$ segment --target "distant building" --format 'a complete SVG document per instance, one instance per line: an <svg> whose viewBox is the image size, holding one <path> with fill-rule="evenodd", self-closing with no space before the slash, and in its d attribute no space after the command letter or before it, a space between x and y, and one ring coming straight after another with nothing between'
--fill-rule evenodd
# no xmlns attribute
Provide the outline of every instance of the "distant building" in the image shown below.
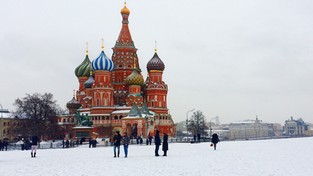
<svg viewBox="0 0 313 176"><path fill-rule="evenodd" d="M234 122L229 124L230 138L231 140L242 139L256 139L272 137L274 136L273 125L274 124L264 123L260 120L257 117L256 120L246 120L238 122Z"/></svg>
<svg viewBox="0 0 313 176"><path fill-rule="evenodd" d="M291 117L291 118L285 121L284 130L283 134L289 136L295 137L300 136L305 136L309 134L311 132L307 132L311 129L309 129L309 125L304 122L302 118L300 118L297 120L293 119L293 117Z"/></svg>
<svg viewBox="0 0 313 176"><path fill-rule="evenodd" d="M16 122L14 118L6 117L1 117L0 120L0 140L5 139L14 140L12 139L18 135L14 134L14 131L12 131L11 127L17 124L16 123Z"/></svg>

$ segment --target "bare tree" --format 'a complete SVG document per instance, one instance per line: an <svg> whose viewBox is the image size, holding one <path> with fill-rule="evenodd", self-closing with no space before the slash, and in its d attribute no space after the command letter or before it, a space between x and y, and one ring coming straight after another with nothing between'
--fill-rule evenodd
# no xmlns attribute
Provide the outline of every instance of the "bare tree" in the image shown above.
<svg viewBox="0 0 313 176"><path fill-rule="evenodd" d="M60 109L56 104L57 101L53 100L53 95L50 93L46 93L42 95L38 93L31 95L26 93L26 97L20 99L20 98L16 99L14 105L16 106L16 110L13 114L18 122L14 127L15 132L21 136L26 136L24 137L30 136L34 134L41 136L45 138L52 139L58 135L59 128L57 124L57 119L55 115L62 111Z"/></svg>
<svg viewBox="0 0 313 176"><path fill-rule="evenodd" d="M209 129L208 128L206 125L206 118L201 111L197 110L199 111L195 111L192 116L188 121L187 124L188 124L188 128L187 130L192 132L192 134L197 135L195 134L207 135L207 132L205 130Z"/></svg>

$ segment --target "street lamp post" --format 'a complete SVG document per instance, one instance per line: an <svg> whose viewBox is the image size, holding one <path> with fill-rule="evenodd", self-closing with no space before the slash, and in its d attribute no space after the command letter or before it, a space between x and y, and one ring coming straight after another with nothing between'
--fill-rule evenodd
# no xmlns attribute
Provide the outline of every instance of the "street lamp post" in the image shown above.
<svg viewBox="0 0 313 176"><path fill-rule="evenodd" d="M147 112L145 116L146 124L146 138L148 138L148 119Z"/></svg>
<svg viewBox="0 0 313 176"><path fill-rule="evenodd" d="M196 109L190 109L192 110L188 110L186 114L186 125L187 137L188 135L188 113L194 111Z"/></svg>
<svg viewBox="0 0 313 176"><path fill-rule="evenodd" d="M217 116L210 119L210 137L212 137L212 122L211 122L214 118L215 119L219 117Z"/></svg>

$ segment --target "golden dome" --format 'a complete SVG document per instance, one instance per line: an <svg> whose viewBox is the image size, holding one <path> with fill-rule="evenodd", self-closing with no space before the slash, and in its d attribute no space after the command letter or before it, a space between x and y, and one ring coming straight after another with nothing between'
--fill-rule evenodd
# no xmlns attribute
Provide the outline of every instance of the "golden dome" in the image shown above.
<svg viewBox="0 0 313 176"><path fill-rule="evenodd" d="M129 15L130 14L130 10L126 7L126 2L124 2L124 6L122 10L121 8L121 14L125 14Z"/></svg>

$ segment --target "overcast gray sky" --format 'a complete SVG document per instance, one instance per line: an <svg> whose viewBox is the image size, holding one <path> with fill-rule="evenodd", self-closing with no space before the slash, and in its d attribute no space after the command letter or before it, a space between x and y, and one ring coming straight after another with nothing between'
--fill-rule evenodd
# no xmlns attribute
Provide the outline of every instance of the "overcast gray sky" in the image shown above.
<svg viewBox="0 0 313 176"><path fill-rule="evenodd" d="M132 37L138 50L139 62L145 78L146 76L146 64L153 55L154 43L157 39L158 54L165 64L164 81L169 85L168 98L168 107L175 121L185 120L187 111L194 108L203 112L208 121L218 115L222 124L247 119L255 119L256 115L265 122L275 122L283 124L290 116L303 119L307 122L313 122L313 9L313 0L193 0L128 0L127 5L131 12L129 19ZM14 1L2 1L0 8L0 54L1 68L0 105L13 111L15 99L23 97L27 94L51 92L62 109L72 97L72 90L78 88L78 82L73 71L85 58L85 43L89 42L89 56L92 61L101 53L101 38L104 38L105 52L111 58L112 50L121 28L121 18L120 11L123 6L123 0L45 0L16 0Z"/></svg>

